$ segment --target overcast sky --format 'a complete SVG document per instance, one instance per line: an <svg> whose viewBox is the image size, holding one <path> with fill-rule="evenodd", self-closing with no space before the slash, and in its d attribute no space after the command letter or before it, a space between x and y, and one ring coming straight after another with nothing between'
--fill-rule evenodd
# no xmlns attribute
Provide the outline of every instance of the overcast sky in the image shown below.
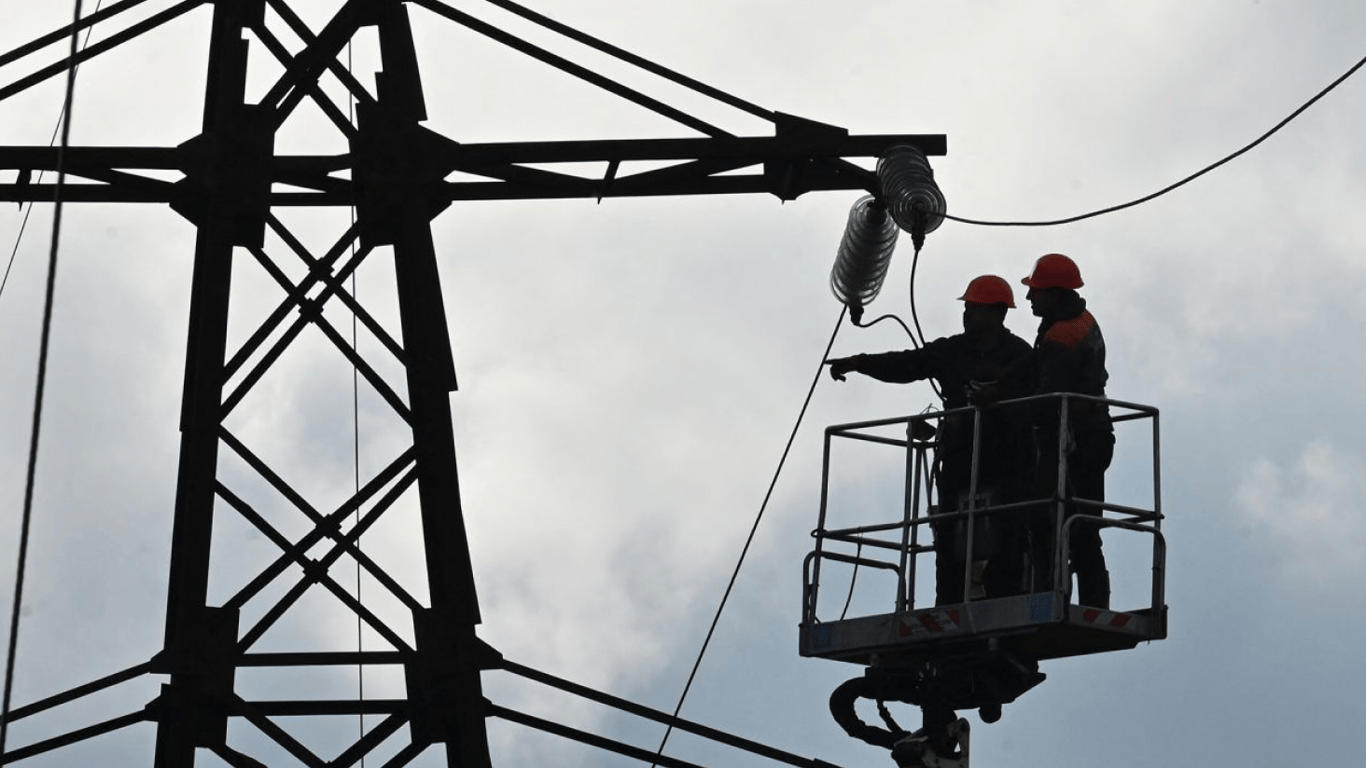
<svg viewBox="0 0 1366 768"><path fill-rule="evenodd" d="M948 222L929 236L917 269L916 304L927 337L955 333L967 280L991 272L1018 283L1041 253L1066 252L1082 267L1085 295L1108 338L1111 397L1160 407L1170 638L1129 651L1043 664L1049 679L986 726L969 713L975 766L1353 765L1366 749L1362 593L1366 586L1365 258L1365 80L1359 74L1253 152L1172 194L1122 212L1055 228L988 228ZM456 204L434 222L459 389L452 397L464 505L484 618L479 634L511 659L665 710L673 709L841 310L827 279L854 192L827 192L783 203L772 196ZM953 215L992 220L1052 220L1127 201L1178 180L1253 140L1366 55L1366 5L1348 0L1075 0L835 3L812 0L562 1L531 4L557 19L762 106L867 133L946 133L950 154L931 160ZM16 694L19 705L147 660L161 646L194 229L177 215L152 205L66 207ZM928 386L821 380L683 716L847 768L892 764L883 751L846 737L825 710L829 692L861 669L796 654L802 567L819 506L821 437L828 424L918 413L936 402ZM462 142L688 136L696 134L414 8L431 128ZM76 97L73 144L172 146L199 133L208 7L83 67ZM350 367L314 333L244 403L231 426L302 488L338 502L353 484ZM0 308L0 607L9 617L52 211L38 206L27 224ZM477 1L456 4L742 135L769 135L772 126L553 41ZM490 699L656 747L660 728L551 695L496 671L485 676ZM491 720L495 766L632 764ZM47 144L60 109L60 81L0 103L0 145ZM268 541L221 514L213 568L216 600L274 553ZM320 601L272 638L273 647L355 648L355 622ZM11 745L142 707L161 679L149 677L48 723L13 730ZM68 22L70 5L46 0L0 2L0 51ZM233 344L280 298L277 286L244 254L234 274ZM365 546L420 586L419 542L403 508ZM360 393L361 473L375 472L399 442L382 400ZM120 758L149 763L152 728L142 725L34 765ZM238 690L262 698L354 692L356 679L270 679L242 675ZM278 143L283 152L345 152L345 144L316 114L304 110ZM356 292L383 320L393 320L392 275L381 252L360 271ZM890 323L840 330L833 354L906 348L905 333ZM873 312L908 316L909 243L902 244ZM718 767L769 764L678 736L670 753ZM286 219L321 252L347 224L345 211ZM1146 573L1115 544L1117 603L1141 593ZM0 208L0 257L13 249L25 212ZM352 63L364 84L377 67L372 40L358 41ZM340 2L299 0L293 3L318 30ZM1118 463L1110 476L1121 488L1137 484L1147 466ZM396 695L400 682L377 673L365 679L369 696ZM325 757L330 739L354 738L355 723L315 733ZM260 57L250 90L261 96L276 70ZM844 483L888 481L867 466L850 465ZM1031 340L1036 321L1022 308L1006 324ZM270 510L294 536L307 530L276 501ZM226 462L223 476L257 493L241 467ZM0 85L33 70L32 64L0 68Z"/></svg>

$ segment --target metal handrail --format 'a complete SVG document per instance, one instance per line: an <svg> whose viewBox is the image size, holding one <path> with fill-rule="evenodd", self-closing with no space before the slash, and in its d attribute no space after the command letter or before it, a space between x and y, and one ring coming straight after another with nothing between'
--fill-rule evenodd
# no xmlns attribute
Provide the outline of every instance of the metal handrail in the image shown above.
<svg viewBox="0 0 1366 768"><path fill-rule="evenodd" d="M1156 608L1164 605L1165 558L1166 548L1165 537L1157 527L1137 524L1115 519L1091 516L1074 516L1064 522L1057 552L1067 551L1065 547L1070 541L1072 527L1079 522L1104 528L1108 527L1125 529L1154 535L1150 608ZM1064 579L1053 583L1065 585L1064 592L1070 596L1070 579Z"/></svg>
<svg viewBox="0 0 1366 768"><path fill-rule="evenodd" d="M803 624L815 623L822 559L842 562L859 566L897 571L898 585L894 611L913 609L918 557L934 551L932 546L920 542L919 533L926 524L964 524L964 550L972 554L980 521L1047 505L1056 527L1051 556L1056 585L1066 584L1070 595L1070 574L1056 572L1067 559L1059 554L1067 552L1075 520L1110 528L1153 535L1153 608L1162 606L1166 543L1161 531L1159 411L1153 406L1075 393L1054 393L1020 398L985 406L972 406L904 416L832 425L825 432L819 523L812 533L816 545L804 561ZM1072 404L1080 402L1102 403L1110 408L1112 424L1147 419L1152 423L1152 508L1068 496L1065 436ZM979 448L984 411L1036 406L1058 402L1058 472L1051 496L980 505ZM902 486L903 502L899 520L839 528L828 528L832 443L837 438L889 445L907 452ZM911 435L918 425L933 425L945 418L971 416L973 443L966 508L931 514L934 453L940 446L938 439L916 439ZM899 552L898 563L843 554L828 547L834 543ZM904 426L904 437L867 433L871 430ZM1093 514L1062 517L1064 505L1085 509ZM972 557L964 561L965 577L970 576Z"/></svg>

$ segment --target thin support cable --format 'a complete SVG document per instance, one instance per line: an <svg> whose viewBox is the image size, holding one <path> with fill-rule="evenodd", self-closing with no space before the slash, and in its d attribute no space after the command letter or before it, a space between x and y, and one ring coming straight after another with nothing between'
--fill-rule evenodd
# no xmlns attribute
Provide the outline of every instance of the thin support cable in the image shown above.
<svg viewBox="0 0 1366 768"><path fill-rule="evenodd" d="M12 698L28 545L30 533L42 410L52 321L63 206L63 191L65 180L65 155L69 144L76 71L75 63L79 46L79 33L73 30L70 47L73 65L68 71L63 109L64 119L57 156L57 179L54 198L54 215L41 335L33 416L15 583L7 656L3 703L0 707L0 756L5 755ZM74 0L74 24L78 24L82 15L82 0Z"/></svg>
<svg viewBox="0 0 1366 768"><path fill-rule="evenodd" d="M352 381L353 453L353 475L356 497L360 495L360 439L359 416L359 366L353 362ZM358 701L365 702L364 671L364 660L357 660ZM358 337L358 312L352 312L351 345L359 358ZM358 603L362 603L362 566L359 556L356 560L356 598ZM363 625L361 617L357 614L356 634L358 655L363 655ZM355 99L353 94L348 94L348 125L354 125ZM347 57L346 72L353 72L353 46L349 40L346 47ZM351 272L351 297L359 305L356 271ZM360 740L365 737L365 717L362 711L358 716L358 731ZM356 225L356 210L354 204L349 208L351 229ZM355 525L360 526L361 512L358 504L355 514ZM351 244L351 259L355 259L356 247L354 239ZM360 767L365 768L365 755L360 756ZM362 548L359 535L356 540L357 552Z"/></svg>
<svg viewBox="0 0 1366 768"><path fill-rule="evenodd" d="M27 225L33 209L33 203L29 202L24 214L16 239L3 276L0 280L0 299L2 297L22 242ZM38 184L42 181L42 172L39 173ZM54 142L56 137L57 127L54 131Z"/></svg>
<svg viewBox="0 0 1366 768"><path fill-rule="evenodd" d="M1143 204L1183 186L1219 168L1255 148L1287 125L1366 65L1365 56L1343 74L1270 129L1247 145L1218 161L1184 178L1157 191L1129 202L1066 218L1042 221L991 221L977 220L944 214L944 218L961 223L982 226L1009 227L1044 227L1071 223L1115 212Z"/></svg>
<svg viewBox="0 0 1366 768"><path fill-rule="evenodd" d="M678 718L701 664L758 529L813 395L823 373L825 364L848 311L848 307L842 304L842 309L818 366L812 382L755 519L704 640L673 713L673 718ZM674 726L670 723L656 752L656 757L661 757Z"/></svg>
<svg viewBox="0 0 1366 768"><path fill-rule="evenodd" d="M352 389L353 443L353 475L356 495L360 494L360 438L359 415L359 368L353 363ZM364 661L358 661L358 699L363 702L365 698L364 673ZM361 560L356 558L356 600L362 603L362 569ZM361 618L358 614L356 632L358 653L363 653L363 627ZM352 346L356 349L358 333L358 317L353 313L352 324ZM364 737L364 713L359 713L359 725L360 737ZM356 276L353 272L351 291L353 298L357 293ZM359 526L361 518L359 506L355 512L355 524ZM360 537L356 538L357 551L361 549ZM361 768L365 766L365 757L361 756Z"/></svg>
<svg viewBox="0 0 1366 768"><path fill-rule="evenodd" d="M26 209L10 256L2 278L0 278L0 299L2 297L22 242L33 209L34 203L30 201ZM87 30L80 50L84 51L89 45L91 35L100 12L100 7L104 0L98 0L92 14L88 20L90 24ZM48 145L50 149L56 144L65 116L65 103L55 125ZM37 177L36 184L41 184L47 170L40 170ZM80 64L75 64L75 71L79 70ZM73 35L78 33L79 27L73 31Z"/></svg>

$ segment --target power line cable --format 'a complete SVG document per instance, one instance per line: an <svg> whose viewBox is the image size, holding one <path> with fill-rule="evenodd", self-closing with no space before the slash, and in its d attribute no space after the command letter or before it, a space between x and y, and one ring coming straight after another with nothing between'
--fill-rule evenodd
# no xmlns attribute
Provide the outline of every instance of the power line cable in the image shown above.
<svg viewBox="0 0 1366 768"><path fill-rule="evenodd" d="M842 309L807 394L755 519L704 640L673 713L674 718L678 717L697 674L751 545L757 532L813 395L839 331L848 312L848 305L842 305ZM670 723L656 752L656 757L661 757L674 726Z"/></svg>
<svg viewBox="0 0 1366 768"><path fill-rule="evenodd" d="M55 293L55 283L62 221L66 150L69 146L76 73L74 62L79 48L79 35L74 26L71 38L71 59L73 66L68 69L63 111L64 118L57 155L57 179L54 196L54 213L41 335L33 416L19 544L18 560L7 655L3 703L0 707L0 756L5 755L13 689L26 562L31 523L37 459ZM79 24L82 14L82 0L74 0L74 25Z"/></svg>
<svg viewBox="0 0 1366 768"><path fill-rule="evenodd" d="M1041 221L993 221L977 220L944 214L944 218L961 223L982 226L1009 227L1039 227L1066 224L1100 216L1140 205L1177 189L1219 168L1255 148L1287 125L1366 65L1365 56L1343 74L1255 140L1220 160L1170 185L1150 194L1125 203L1078 215L1060 219Z"/></svg>
<svg viewBox="0 0 1366 768"><path fill-rule="evenodd" d="M880 316L866 323L858 322L852 323L859 328L870 328L884 321L889 320L893 321L899 325L907 335L910 340L913 347L919 348L919 343L914 333L910 328L901 318L894 314L889 313Z"/></svg>

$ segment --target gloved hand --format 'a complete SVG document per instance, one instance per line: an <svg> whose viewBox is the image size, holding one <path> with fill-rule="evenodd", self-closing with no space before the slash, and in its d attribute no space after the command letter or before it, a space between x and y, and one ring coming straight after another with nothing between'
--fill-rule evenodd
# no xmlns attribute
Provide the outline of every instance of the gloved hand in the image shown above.
<svg viewBox="0 0 1366 768"><path fill-rule="evenodd" d="M846 380L846 374L858 370L858 358L862 356L853 356L849 357L828 359L824 362L830 366L830 373L833 379L840 381Z"/></svg>
<svg viewBox="0 0 1366 768"><path fill-rule="evenodd" d="M966 387L966 394L970 404L979 406L993 404L1001 399L1001 389L998 383L994 381L981 382L972 380Z"/></svg>

